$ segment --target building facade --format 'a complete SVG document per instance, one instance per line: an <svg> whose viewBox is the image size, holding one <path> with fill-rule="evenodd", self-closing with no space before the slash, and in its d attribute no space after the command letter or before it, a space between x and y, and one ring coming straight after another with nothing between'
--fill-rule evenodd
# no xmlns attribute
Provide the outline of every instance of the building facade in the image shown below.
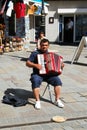
<svg viewBox="0 0 87 130"><path fill-rule="evenodd" d="M45 35L49 40L51 42L61 43L61 44L65 42L66 43L75 43L80 41L82 37L87 35L87 0L82 0L84 1L78 0L46 0L43 2L47 2L44 4L45 8ZM16 35L20 36L24 38L24 37L28 39L29 39L30 43L32 41L36 41L38 36L38 32L40 31L41 21L41 13L39 13L39 11L41 12L42 0L39 3L38 13L29 14L22 18L16 18ZM6 36L9 36L8 29L9 31L8 27L9 23L8 25L9 17L7 16L5 16L6 30ZM29 1L33 1L31 0L23 0L24 4L29 3ZM38 3L38 0L35 1L37 2L34 2L34 5ZM69 25L68 21L70 20L72 21ZM72 26L72 30L70 30L70 26ZM69 31L68 29L69 27Z"/></svg>
<svg viewBox="0 0 87 130"><path fill-rule="evenodd" d="M48 14L44 17L46 17L45 24L45 34L48 39L52 42L64 43L75 43L80 41L83 35L86 36L87 34L87 2L86 0L80 1L82 0L47 0L48 4L49 2L48 10ZM38 20L40 16L33 15L35 16L29 16L31 17L30 22L30 41L34 41L35 39L35 34L36 30L35 29L37 24L39 27L39 20ZM69 19L71 19L73 23L72 31L67 31L67 27L66 26Z"/></svg>
<svg viewBox="0 0 87 130"><path fill-rule="evenodd" d="M69 42L67 41L72 42L79 42L81 39L83 35L87 35L87 8L86 4L87 6L87 1L83 0L84 1L76 0L56 0L58 1L53 2L55 1L48 1L50 6L49 7L49 12L47 16L46 17L46 35L50 41L55 42L53 41L58 42ZM73 26L71 36L67 33L66 29L66 25L68 21L68 19L71 19L73 22ZM51 25L49 22L50 17L54 19L54 21ZM71 39L67 38L70 37L71 37Z"/></svg>

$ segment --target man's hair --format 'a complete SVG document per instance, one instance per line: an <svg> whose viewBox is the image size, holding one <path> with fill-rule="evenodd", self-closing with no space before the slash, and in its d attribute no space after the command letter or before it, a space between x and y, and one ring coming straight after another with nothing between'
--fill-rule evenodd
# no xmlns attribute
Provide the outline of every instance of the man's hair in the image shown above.
<svg viewBox="0 0 87 130"><path fill-rule="evenodd" d="M49 45L49 40L45 38L41 40L40 45L43 43L48 42Z"/></svg>
<svg viewBox="0 0 87 130"><path fill-rule="evenodd" d="M43 30L42 32L41 30L40 34L44 34Z"/></svg>
<svg viewBox="0 0 87 130"><path fill-rule="evenodd" d="M45 37L45 34L42 30L40 33L39 31L39 37L40 37L42 33Z"/></svg>

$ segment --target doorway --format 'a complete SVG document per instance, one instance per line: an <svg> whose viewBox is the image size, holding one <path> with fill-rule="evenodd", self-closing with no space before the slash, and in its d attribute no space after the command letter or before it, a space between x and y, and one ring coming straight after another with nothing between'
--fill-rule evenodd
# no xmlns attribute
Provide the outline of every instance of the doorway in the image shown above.
<svg viewBox="0 0 87 130"><path fill-rule="evenodd" d="M39 36L39 34L41 30L41 16L35 16L35 38L36 42Z"/></svg>
<svg viewBox="0 0 87 130"><path fill-rule="evenodd" d="M73 43L73 33L74 28L74 24L73 20L74 22L74 17L65 16L64 19L64 42L67 43Z"/></svg>

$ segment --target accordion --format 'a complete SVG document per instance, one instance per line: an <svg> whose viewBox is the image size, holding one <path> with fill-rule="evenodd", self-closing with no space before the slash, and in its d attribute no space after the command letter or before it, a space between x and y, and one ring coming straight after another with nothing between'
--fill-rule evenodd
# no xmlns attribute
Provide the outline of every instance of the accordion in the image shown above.
<svg viewBox="0 0 87 130"><path fill-rule="evenodd" d="M60 75L62 72L62 67L61 66L63 61L63 57L51 52L50 53L44 54L39 54L37 55L38 63L42 65L42 69L39 70L39 74L47 74L56 75Z"/></svg>

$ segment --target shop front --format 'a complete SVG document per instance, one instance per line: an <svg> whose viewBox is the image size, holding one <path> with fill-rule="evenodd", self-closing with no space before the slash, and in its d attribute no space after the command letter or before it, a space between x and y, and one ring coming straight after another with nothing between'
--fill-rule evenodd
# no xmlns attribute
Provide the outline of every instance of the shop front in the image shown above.
<svg viewBox="0 0 87 130"><path fill-rule="evenodd" d="M38 38L40 32L43 31L44 31L45 34L46 29L45 28L46 21L45 20L46 16L48 13L48 8L49 4L45 2L44 3L44 18L43 20L42 13L42 1L40 0L35 1L37 0L32 0L36 2L34 4L36 7L36 9L33 13L29 12L29 18L30 26L29 24L30 28L29 30L30 34L29 32L30 36L30 42L34 41L33 42L35 41L36 42ZM42 22L44 22L44 30L43 29Z"/></svg>
<svg viewBox="0 0 87 130"><path fill-rule="evenodd" d="M84 9L80 8L75 8L71 9L67 8L68 9L63 8L65 9L58 9L59 23L58 21L59 31L59 42L70 42L68 43L73 42L79 42L81 40L82 36L83 36L87 35L87 15L86 11L87 13L87 8ZM69 25L70 26L71 25L67 22L70 20L72 21L72 26L71 31L69 26L69 28L69 30L67 26Z"/></svg>
<svg viewBox="0 0 87 130"><path fill-rule="evenodd" d="M80 1L82 0L77 1L79 0L69 0L71 1L67 0L47 0L48 3L49 1L49 12L46 18L46 36L50 41L50 42L58 44L59 43L61 43L61 45L64 43L68 44L73 43L73 46L75 42L77 45L80 41L83 35L87 35L87 2L86 0ZM52 22L50 21L51 19L52 21ZM71 21L70 23L68 22Z"/></svg>
<svg viewBox="0 0 87 130"><path fill-rule="evenodd" d="M29 39L31 41L35 41L37 39L39 31L41 30L40 25L41 27L42 18L41 20L42 16L42 0L21 0L17 1L13 0L14 1L10 0L7 0L9 1L1 0L3 1L2 6L3 7L5 3L4 13L3 11L4 16L5 26L6 27L5 30L5 37L20 37L24 39ZM44 10L45 15L48 14L48 6L49 4L45 2L43 3L44 5Z"/></svg>

